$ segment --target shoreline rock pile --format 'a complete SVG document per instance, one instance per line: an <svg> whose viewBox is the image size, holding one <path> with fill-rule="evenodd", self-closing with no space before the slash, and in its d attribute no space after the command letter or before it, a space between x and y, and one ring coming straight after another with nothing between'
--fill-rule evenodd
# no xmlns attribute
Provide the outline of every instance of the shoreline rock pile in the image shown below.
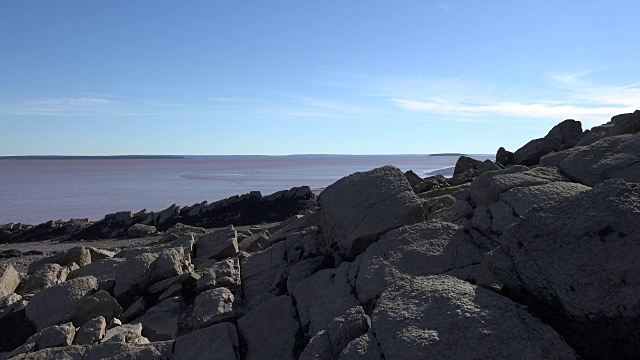
<svg viewBox="0 0 640 360"><path fill-rule="evenodd" d="M0 351L9 359L299 359L343 360L452 359L635 359L640 357L640 147L640 111L614 117L610 123L583 132L580 123L570 119L555 126L546 137L534 140L512 153L500 148L494 162L460 157L452 179L436 176L424 179L388 166L349 175L326 188L316 200L300 187L288 198L303 199L308 211L275 224L217 223L194 207L176 212L154 230L163 232L155 243L110 252L81 245L31 263L24 275L5 263L0 269ZM137 236L155 234L150 223L136 222L117 234ZM111 221L119 221L119 215L103 219L102 229Z"/></svg>

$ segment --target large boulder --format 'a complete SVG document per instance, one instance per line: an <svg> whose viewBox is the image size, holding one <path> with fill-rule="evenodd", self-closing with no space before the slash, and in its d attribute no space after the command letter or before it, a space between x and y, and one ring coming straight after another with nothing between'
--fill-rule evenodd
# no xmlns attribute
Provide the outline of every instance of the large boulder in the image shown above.
<svg viewBox="0 0 640 360"><path fill-rule="evenodd" d="M8 296L14 292L20 283L20 277L18 273L15 269L11 264L0 264L0 297Z"/></svg>
<svg viewBox="0 0 640 360"><path fill-rule="evenodd" d="M88 248L81 245L47 257L32 262L28 267L28 273L31 274L35 272L39 267L45 264L54 263L63 266L75 263L81 267L90 263L91 263L91 254Z"/></svg>
<svg viewBox="0 0 640 360"><path fill-rule="evenodd" d="M591 189L559 202L547 206L517 222L505 233L500 251L504 255L491 258L490 263L496 274L515 292L524 291L531 304L544 304L551 311L569 319L561 325L565 328L573 321L572 331L562 332L568 341L582 353L597 354L594 358L637 358L640 354L640 325L640 304L637 296L640 292L640 269L637 265L637 259L640 255L640 185L616 180L608 180ZM612 330L603 332L603 326Z"/></svg>
<svg viewBox="0 0 640 360"><path fill-rule="evenodd" d="M472 169L478 170L481 174L489 171L498 170L501 168L490 160L480 161L467 156L460 156L457 161L454 170L454 178L459 175L460 175L469 170Z"/></svg>
<svg viewBox="0 0 640 360"><path fill-rule="evenodd" d="M210 259L208 258L220 259L233 256L238 252L238 235L236 230L231 224L230 226L207 233L198 237L196 244L196 257L203 259Z"/></svg>
<svg viewBox="0 0 640 360"><path fill-rule="evenodd" d="M201 273L201 277L196 281L197 290L202 291L220 287L225 287L234 290L240 286L240 263L238 257L235 258L225 259L208 268L204 269Z"/></svg>
<svg viewBox="0 0 640 360"><path fill-rule="evenodd" d="M61 284L55 285L42 290L33 296L26 308L26 317L33 322L38 330L70 320L80 303L80 299L90 293L98 289L98 283L96 277L88 276L69 280Z"/></svg>
<svg viewBox="0 0 640 360"><path fill-rule="evenodd" d="M178 297L171 297L150 308L141 316L130 324L142 323L142 335L151 341L155 341L172 340L177 338L180 329L179 324L181 317L182 298Z"/></svg>
<svg viewBox="0 0 640 360"><path fill-rule="evenodd" d="M640 182L640 133L629 135L622 135L605 138L586 147L581 148L570 155L561 162L559 166L562 173L572 180L591 186L593 186L607 179L620 179L631 182Z"/></svg>
<svg viewBox="0 0 640 360"><path fill-rule="evenodd" d="M319 271L303 281L294 289L293 294L297 307L301 325L305 329L306 335L312 336L321 330L326 329L327 325L334 319L359 304L353 293L353 288L355 284L350 283L348 274L351 264L347 262L343 262L339 268L327 269Z"/></svg>
<svg viewBox="0 0 640 360"><path fill-rule="evenodd" d="M298 358L302 344L300 324L297 319L296 312L292 299L288 296L279 296L257 307L238 320L237 324L241 342L242 358L246 360L267 359L293 360Z"/></svg>
<svg viewBox="0 0 640 360"><path fill-rule="evenodd" d="M107 291L101 290L91 295L84 297L78 300L76 308L70 318L77 327L92 319L99 316L104 317L108 323L109 322L120 315L123 310L116 300Z"/></svg>
<svg viewBox="0 0 640 360"><path fill-rule="evenodd" d="M79 345L93 345L100 341L105 335L106 329L106 321L104 317L100 316L86 322L78 329L77 334L75 339L75 343Z"/></svg>
<svg viewBox="0 0 640 360"><path fill-rule="evenodd" d="M519 149L514 153L513 158L515 164L530 166L538 164L541 157L551 152L565 149L573 147L583 137L581 122L569 119L562 122L552 128L544 138L536 139L531 141Z"/></svg>
<svg viewBox="0 0 640 360"><path fill-rule="evenodd" d="M56 325L48 327L31 336L25 343L35 343L35 349L38 350L53 347L60 347L72 345L72 343L76 334L76 330L72 323L65 323L67 324Z"/></svg>
<svg viewBox="0 0 640 360"><path fill-rule="evenodd" d="M39 267L34 273L29 276L24 285L21 287L20 292L25 294L34 292L44 288L52 286L66 281L68 274L72 271L72 267L63 267L55 263L48 264L45 264Z"/></svg>
<svg viewBox="0 0 640 360"><path fill-rule="evenodd" d="M176 341L174 355L176 360L207 360L213 357L220 360L239 360L239 345L236 327L230 323L222 323L202 329L194 331L192 333L179 337Z"/></svg>
<svg viewBox="0 0 640 360"><path fill-rule="evenodd" d="M25 308L27 305L27 301L23 300L19 300L0 311L0 351L10 351L15 349L24 343L29 337L37 332L37 330L31 321L25 316Z"/></svg>
<svg viewBox="0 0 640 360"><path fill-rule="evenodd" d="M373 313L372 326L380 345L380 350L386 359L482 359L553 359L564 360L577 358L573 351L553 329L538 320L512 301L491 291L470 284L464 281L444 275L412 277L410 281L399 283L385 291L380 298Z"/></svg>
<svg viewBox="0 0 640 360"><path fill-rule="evenodd" d="M332 251L337 257L350 259L354 258L379 237L388 231L401 226L415 223L424 220L424 212L419 200L406 178L398 168L391 166L387 166L364 172L357 172L341 179L329 186L320 194L319 201L322 209L323 219L322 224L326 248Z"/></svg>
<svg viewBox="0 0 640 360"><path fill-rule="evenodd" d="M195 298L192 316L193 318L193 327L197 329L206 327L218 322L229 320L234 317L233 306L235 298L231 292L226 288L222 287L204 291Z"/></svg>
<svg viewBox="0 0 640 360"><path fill-rule="evenodd" d="M481 262L484 256L484 251L471 242L470 236L465 233L464 228L450 223L434 221L406 226L389 232L376 243L369 247L362 257L356 285L358 299L364 303L377 299L384 290L390 285L409 275L432 275L441 274L454 269L460 269Z"/></svg>

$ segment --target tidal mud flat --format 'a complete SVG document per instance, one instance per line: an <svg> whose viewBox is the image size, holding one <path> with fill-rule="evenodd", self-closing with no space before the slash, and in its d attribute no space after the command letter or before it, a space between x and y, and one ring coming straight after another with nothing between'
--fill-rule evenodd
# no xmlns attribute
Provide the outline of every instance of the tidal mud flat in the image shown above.
<svg viewBox="0 0 640 360"><path fill-rule="evenodd" d="M0 349L4 358L21 359L349 359L635 359L640 357L640 170L640 112L615 116L606 124L583 131L580 121L566 120L552 128L544 138L535 139L513 152L499 148L495 162L460 157L451 178L437 175L426 178L388 166L349 175L329 186L318 196L305 186L264 196L258 192L186 207L174 206L160 212L119 212L94 222L86 220L53 221L35 226L7 224L1 227L0 308Z"/></svg>

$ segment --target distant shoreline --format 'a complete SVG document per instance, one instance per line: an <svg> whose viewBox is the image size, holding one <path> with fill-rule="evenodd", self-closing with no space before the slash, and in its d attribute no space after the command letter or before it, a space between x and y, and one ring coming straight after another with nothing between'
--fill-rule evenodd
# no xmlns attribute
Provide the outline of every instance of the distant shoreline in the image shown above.
<svg viewBox="0 0 640 360"><path fill-rule="evenodd" d="M162 160L212 158L240 158L273 157L331 157L360 157L383 156L393 157L400 156L494 156L491 154L472 154L450 153L437 153L433 154L358 154L303 154L281 155L118 155L96 156L52 155L35 155L13 156L0 156L0 160Z"/></svg>

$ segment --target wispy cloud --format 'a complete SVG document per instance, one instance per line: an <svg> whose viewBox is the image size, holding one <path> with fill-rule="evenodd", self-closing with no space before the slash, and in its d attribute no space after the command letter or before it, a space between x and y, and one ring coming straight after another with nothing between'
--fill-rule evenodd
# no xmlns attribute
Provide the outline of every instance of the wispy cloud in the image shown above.
<svg viewBox="0 0 640 360"><path fill-rule="evenodd" d="M403 109L411 111L425 111L440 114L464 116L483 115L491 115L521 117L532 118L571 118L573 117L593 120L605 118L614 114L621 112L633 111L633 107L622 108L616 107L582 107L570 105L556 105L540 103L501 102L490 104L476 104L462 103L443 99L433 98L426 101L422 101L403 99L390 99Z"/></svg>

